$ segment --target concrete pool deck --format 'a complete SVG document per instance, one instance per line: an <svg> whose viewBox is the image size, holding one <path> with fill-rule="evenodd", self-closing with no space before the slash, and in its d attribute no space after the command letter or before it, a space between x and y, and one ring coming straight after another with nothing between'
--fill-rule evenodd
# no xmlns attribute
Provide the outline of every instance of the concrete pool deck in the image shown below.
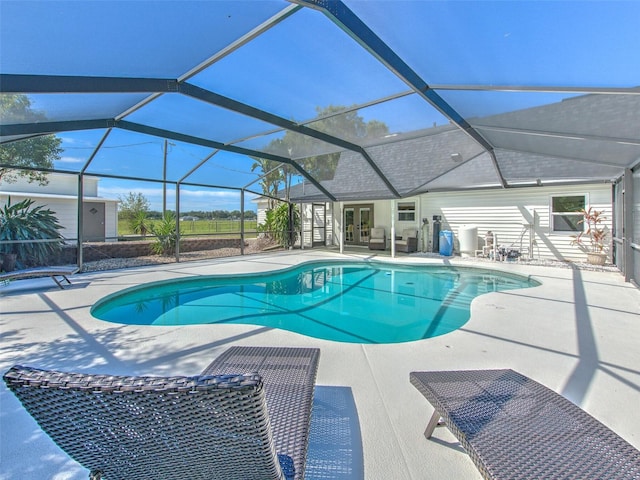
<svg viewBox="0 0 640 480"><path fill-rule="evenodd" d="M438 429L432 442L422 436L432 408L409 382L410 371L494 368L512 368L540 382L573 401L636 447L640 449L640 418L637 411L640 397L640 290L625 282L619 273L535 266L512 263L477 263L479 267L530 275L543 283L539 287L483 295L473 300L470 321L455 332L430 339L398 344L376 345L347 344L316 339L281 330L249 325L202 325L177 327L127 326L100 321L91 316L88 309L103 296L145 282L207 274L244 273L277 269L309 260L344 258L371 258L370 252L340 254L332 252L308 250L78 274L71 278L73 285L61 291L47 278L16 281L0 288L1 372L16 364L61 370L134 375L196 375L230 345L318 346L321 350L307 471L307 479L481 479L479 472L446 429ZM89 473L61 451L35 423L1 381L0 392L0 479L86 479ZM476 266L474 260L400 257L398 262Z"/></svg>

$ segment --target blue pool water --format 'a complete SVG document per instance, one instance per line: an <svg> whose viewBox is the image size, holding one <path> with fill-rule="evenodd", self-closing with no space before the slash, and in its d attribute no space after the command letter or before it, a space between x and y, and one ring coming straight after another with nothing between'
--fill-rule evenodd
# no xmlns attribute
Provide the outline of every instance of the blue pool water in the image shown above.
<svg viewBox="0 0 640 480"><path fill-rule="evenodd" d="M538 282L525 277L490 270L444 266L412 266L373 262L342 262L308 263L281 271L249 275L211 276L151 283L128 289L106 297L95 304L91 311L96 318L117 323L148 325L232 324L251 324L288 330L318 338L355 343L399 343L433 337L456 330L468 321L472 299L484 293L537 286Z"/></svg>

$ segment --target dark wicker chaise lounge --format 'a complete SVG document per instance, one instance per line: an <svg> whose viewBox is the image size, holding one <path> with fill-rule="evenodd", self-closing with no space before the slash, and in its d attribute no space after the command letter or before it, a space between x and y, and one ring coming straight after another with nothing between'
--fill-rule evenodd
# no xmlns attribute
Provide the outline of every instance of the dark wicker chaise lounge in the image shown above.
<svg viewBox="0 0 640 480"><path fill-rule="evenodd" d="M511 370L478 370L472 371L416 372L410 373L410 381L429 401L435 409L424 435L429 438L441 419L463 446L485 479L543 479L548 480L559 479L640 480L640 452L600 422L560 395L525 376Z"/></svg>
<svg viewBox="0 0 640 480"><path fill-rule="evenodd" d="M62 449L91 472L90 478L110 480L127 479L279 479L303 479L314 389L319 356L319 349L276 347L232 347L215 360L201 375L192 377L135 377L65 373L15 366L4 375L5 382L43 429Z"/></svg>
<svg viewBox="0 0 640 480"><path fill-rule="evenodd" d="M70 285L71 283L68 276L78 272L78 267L74 265L69 266L61 266L37 267L0 273L0 282L7 282L11 280L48 276L55 282L60 289L64 289L63 281Z"/></svg>

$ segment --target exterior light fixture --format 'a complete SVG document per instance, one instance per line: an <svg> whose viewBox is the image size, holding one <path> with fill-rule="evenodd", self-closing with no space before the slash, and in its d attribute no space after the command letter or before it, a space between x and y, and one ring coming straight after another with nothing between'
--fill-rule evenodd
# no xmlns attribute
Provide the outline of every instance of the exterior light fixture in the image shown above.
<svg viewBox="0 0 640 480"><path fill-rule="evenodd" d="M459 153L452 153L451 156L452 161L457 163L458 162L462 161L462 155Z"/></svg>

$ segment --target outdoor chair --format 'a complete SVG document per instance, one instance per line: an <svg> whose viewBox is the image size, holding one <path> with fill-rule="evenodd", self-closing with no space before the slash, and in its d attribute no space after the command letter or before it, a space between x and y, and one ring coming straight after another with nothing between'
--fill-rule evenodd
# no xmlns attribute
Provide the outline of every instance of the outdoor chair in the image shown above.
<svg viewBox="0 0 640 480"><path fill-rule="evenodd" d="M90 471L90 478L110 480L141 478L170 479L259 479L298 480L304 478L304 473L314 389L319 356L319 349L276 347L232 347L221 355L198 376L143 377L66 373L15 366L4 375L5 382L46 433L73 458Z"/></svg>
<svg viewBox="0 0 640 480"><path fill-rule="evenodd" d="M31 268L0 273L0 282L7 283L12 280L48 276L55 282L60 289L64 289L64 282L70 285L71 283L68 277L78 272L78 267L74 265L69 266L61 266L39 267Z"/></svg>
<svg viewBox="0 0 640 480"><path fill-rule="evenodd" d="M369 239L369 243L368 245L370 250L385 250L386 246L386 236L384 228L380 227L375 227L371 229L371 234Z"/></svg>
<svg viewBox="0 0 640 480"><path fill-rule="evenodd" d="M403 229L401 236L396 236L395 243L395 247L396 251L400 252L409 253L417 251L417 229Z"/></svg>
<svg viewBox="0 0 640 480"><path fill-rule="evenodd" d="M562 396L546 387L512 370L477 370L469 371L415 372L410 373L410 381L427 399L435 409L424 435L429 439L441 418L469 455L485 479L523 480L528 479L597 479L628 480L640 478L640 452L604 425Z"/></svg>

